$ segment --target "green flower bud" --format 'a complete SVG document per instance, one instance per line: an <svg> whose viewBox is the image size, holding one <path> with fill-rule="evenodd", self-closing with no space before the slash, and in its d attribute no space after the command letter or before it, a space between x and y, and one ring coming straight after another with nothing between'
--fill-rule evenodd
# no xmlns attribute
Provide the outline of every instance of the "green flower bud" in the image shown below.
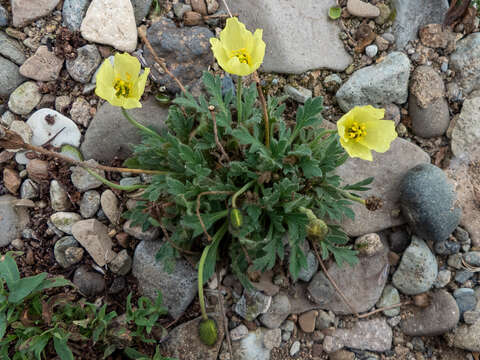
<svg viewBox="0 0 480 360"><path fill-rule="evenodd" d="M230 215L230 222L233 228L235 229L239 229L243 224L243 216L240 210L236 208L235 208L231 210Z"/></svg>
<svg viewBox="0 0 480 360"><path fill-rule="evenodd" d="M216 343L218 336L218 332L216 322L212 319L208 318L210 319L203 319L200 321L199 328L199 335L200 339L204 344L208 346L212 346Z"/></svg>
<svg viewBox="0 0 480 360"><path fill-rule="evenodd" d="M314 238L322 241L327 234L328 232L328 227L324 221L319 219L314 219L309 221L309 223L307 227L307 233L309 237Z"/></svg>

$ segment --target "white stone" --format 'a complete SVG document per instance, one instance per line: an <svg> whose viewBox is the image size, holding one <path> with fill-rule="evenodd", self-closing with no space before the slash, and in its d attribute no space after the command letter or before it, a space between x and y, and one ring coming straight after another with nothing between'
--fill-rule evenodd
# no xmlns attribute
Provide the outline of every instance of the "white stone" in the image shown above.
<svg viewBox="0 0 480 360"><path fill-rule="evenodd" d="M130 0L93 0L88 9L84 19L83 19L80 30L82 35L86 40L98 43L110 45L121 51L131 52L135 50L137 43L137 30L135 20L133 7Z"/></svg>
<svg viewBox="0 0 480 360"><path fill-rule="evenodd" d="M58 133L58 134L49 144L55 147L60 147L65 144L77 147L80 145L81 134L76 124L68 118L54 110L45 108L37 111L31 115L27 122L33 132L33 136L31 140L31 145L40 146L44 144L52 138ZM16 156L16 161L21 164L26 164L28 161L23 152L19 152ZM47 121L46 117L48 116L54 117L53 119L49 117Z"/></svg>

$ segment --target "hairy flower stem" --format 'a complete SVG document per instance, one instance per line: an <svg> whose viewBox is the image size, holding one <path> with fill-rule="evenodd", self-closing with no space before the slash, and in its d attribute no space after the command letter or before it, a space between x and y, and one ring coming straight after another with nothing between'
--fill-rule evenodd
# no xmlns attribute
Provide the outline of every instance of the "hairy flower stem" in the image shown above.
<svg viewBox="0 0 480 360"><path fill-rule="evenodd" d="M110 181L106 179L92 170L87 168L86 169L86 170L89 174L97 179L107 186L108 186L114 189L125 191L132 191L143 188L147 188L149 186L140 184L134 185L125 185L123 186Z"/></svg>
<svg viewBox="0 0 480 360"><path fill-rule="evenodd" d="M270 148L270 128L269 119L266 101L263 92L258 74L255 72L253 77L256 83L257 90L260 100L262 107L263 115L264 119L265 133L265 144L268 149Z"/></svg>
<svg viewBox="0 0 480 360"><path fill-rule="evenodd" d="M242 76L238 76L237 81L237 119L239 124L242 123L243 116L242 109Z"/></svg>
<svg viewBox="0 0 480 360"><path fill-rule="evenodd" d="M238 197L238 196L242 194L256 182L256 180L252 180L246 184L240 189L232 196L232 207L234 208L238 207L236 205L236 201Z"/></svg>
<svg viewBox="0 0 480 360"><path fill-rule="evenodd" d="M198 287L199 301L201 309L202 317L206 321L208 318L206 311L204 296L203 289L204 282L203 275L205 262L208 255L210 249L215 242L220 240L223 237L227 230L227 223L225 222L219 230L215 234L212 239L212 243L204 248L200 260L198 268Z"/></svg>
<svg viewBox="0 0 480 360"><path fill-rule="evenodd" d="M121 108L122 112L122 113L129 122L143 132L158 138L159 136L156 132L146 127L138 122L123 108Z"/></svg>

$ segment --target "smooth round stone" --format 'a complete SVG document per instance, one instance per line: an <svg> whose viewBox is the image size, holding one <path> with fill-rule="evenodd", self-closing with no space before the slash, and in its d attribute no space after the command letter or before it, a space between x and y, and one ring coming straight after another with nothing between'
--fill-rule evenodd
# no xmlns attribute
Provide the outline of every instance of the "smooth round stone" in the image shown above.
<svg viewBox="0 0 480 360"><path fill-rule="evenodd" d="M80 215L76 213L70 212L58 212L50 215L50 220L55 227L59 230L63 232L68 234L72 234L72 227L74 224L82 219Z"/></svg>
<svg viewBox="0 0 480 360"><path fill-rule="evenodd" d="M460 250L461 245L457 242L446 240L444 241L440 241L435 243L434 246L435 253L441 255L451 255L459 252Z"/></svg>
<svg viewBox="0 0 480 360"><path fill-rule="evenodd" d="M80 30L81 23L90 2L89 0L64 0L62 13L63 21L63 25L68 27L71 30L77 31Z"/></svg>
<svg viewBox="0 0 480 360"><path fill-rule="evenodd" d="M444 287L450 282L452 274L450 270L442 270L438 272L437 278L434 283L434 287L438 288L442 288Z"/></svg>
<svg viewBox="0 0 480 360"><path fill-rule="evenodd" d="M8 102L8 106L11 111L16 114L21 115L25 115L29 114L40 101L42 96L39 90L39 86L35 82L31 81L27 81L21 85L11 94Z"/></svg>
<svg viewBox="0 0 480 360"><path fill-rule="evenodd" d="M23 199L35 199L39 194L39 190L38 186L35 182L30 179L26 179L22 184L20 188L20 197Z"/></svg>
<svg viewBox="0 0 480 360"><path fill-rule="evenodd" d="M98 210L100 206L100 195L97 191L93 190L88 190L90 191L87 191L83 194L82 199L80 203L80 214L85 218L89 218L93 217Z"/></svg>
<svg viewBox="0 0 480 360"><path fill-rule="evenodd" d="M451 184L447 181L447 177L442 170L435 166L430 164L420 164L409 170L402 180L400 187L401 194L400 201L402 212L405 218L416 234L422 238L432 240L435 242L446 240L459 224L461 214L461 210L456 202L456 195Z"/></svg>
<svg viewBox="0 0 480 360"><path fill-rule="evenodd" d="M378 52L378 46L376 45L370 45L365 48L365 52L368 57L372 58L376 56Z"/></svg>
<svg viewBox="0 0 480 360"><path fill-rule="evenodd" d="M381 240L379 235L375 233L370 233L372 234L367 234L360 237L355 240L355 248L359 253L360 255L365 256L372 256L378 253L383 250L384 246L383 242Z"/></svg>
<svg viewBox="0 0 480 360"><path fill-rule="evenodd" d="M126 275L131 270L132 264L132 259L128 254L127 250L125 249L120 252L117 255L108 265L110 270L115 273L122 276Z"/></svg>
<svg viewBox="0 0 480 360"><path fill-rule="evenodd" d="M473 252L469 252L464 255L464 258L467 263L475 267L479 267L480 265L480 252L478 251L471 251Z"/></svg>
<svg viewBox="0 0 480 360"><path fill-rule="evenodd" d="M68 72L73 79L79 82L84 83L88 83L101 61L101 56L96 46L91 44L78 48L77 50L78 56L74 59L66 61L66 67Z"/></svg>
<svg viewBox="0 0 480 360"><path fill-rule="evenodd" d="M67 210L72 206L67 193L59 182L53 179L50 184L50 200L52 209L56 211L65 211Z"/></svg>
<svg viewBox="0 0 480 360"><path fill-rule="evenodd" d="M469 288L460 288L456 290L455 290L453 294L458 305L460 312L460 314L462 314L466 311L470 311L475 309L477 302L477 298L476 298L474 290Z"/></svg>
<svg viewBox="0 0 480 360"><path fill-rule="evenodd" d="M461 284L463 284L474 276L474 273L466 270L461 270L457 272L455 276L455 281Z"/></svg>
<svg viewBox="0 0 480 360"><path fill-rule="evenodd" d="M376 304L377 308L385 307L400 303L400 296L396 288L388 284L384 289L381 297ZM388 310L384 310L383 312L385 316L392 317L396 316L400 314L400 307L399 307Z"/></svg>
<svg viewBox="0 0 480 360"><path fill-rule="evenodd" d="M309 251L306 256L307 263L307 267L305 268L302 267L300 271L299 270L298 278L303 281L305 282L309 282L316 272L317 272L319 264L317 259L315 255L312 251Z"/></svg>
<svg viewBox="0 0 480 360"><path fill-rule="evenodd" d="M301 345L299 341L295 341L292 345L290 349L290 356L295 356L300 350L300 345Z"/></svg>
<svg viewBox="0 0 480 360"><path fill-rule="evenodd" d="M60 239L55 243L54 248L54 255L56 260L63 268L67 268L81 260L83 256L83 249L79 248L79 244L73 236L65 236ZM75 248L82 250L81 256L79 256L77 252L77 257L72 257L72 250L68 256L66 254L66 249L73 249Z"/></svg>
<svg viewBox="0 0 480 360"><path fill-rule="evenodd" d="M97 295L103 292L105 288L105 281L102 275L91 271L85 266L81 266L75 271L73 279L73 283L77 286L80 293L88 297Z"/></svg>

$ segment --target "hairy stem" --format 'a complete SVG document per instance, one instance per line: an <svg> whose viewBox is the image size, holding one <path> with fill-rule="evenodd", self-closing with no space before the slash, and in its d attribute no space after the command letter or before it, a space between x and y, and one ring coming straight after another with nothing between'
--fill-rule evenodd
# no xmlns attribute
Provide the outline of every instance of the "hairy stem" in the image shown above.
<svg viewBox="0 0 480 360"><path fill-rule="evenodd" d="M262 107L264 120L265 134L265 144L267 148L270 148L270 127L268 113L266 101L263 92L260 82L260 80L256 72L254 74L254 78L256 82L257 89Z"/></svg>
<svg viewBox="0 0 480 360"><path fill-rule="evenodd" d="M86 170L90 175L94 177L100 181L104 184L110 187L118 190L127 191L132 191L143 188L147 188L149 186L140 184L134 185L125 185L123 186L116 183L110 181L106 179L92 170L87 168Z"/></svg>
<svg viewBox="0 0 480 360"><path fill-rule="evenodd" d="M121 109L124 116L132 125L136 127L140 130L150 135L155 137L159 137L158 133L146 127L138 122L122 107Z"/></svg>
<svg viewBox="0 0 480 360"><path fill-rule="evenodd" d="M236 201L238 197L238 196L242 194L256 182L256 180L252 180L246 184L233 195L232 200L232 207L234 208L238 207L236 205Z"/></svg>
<svg viewBox="0 0 480 360"><path fill-rule="evenodd" d="M239 125L243 120L242 105L242 76L238 76L237 81L237 117Z"/></svg>

